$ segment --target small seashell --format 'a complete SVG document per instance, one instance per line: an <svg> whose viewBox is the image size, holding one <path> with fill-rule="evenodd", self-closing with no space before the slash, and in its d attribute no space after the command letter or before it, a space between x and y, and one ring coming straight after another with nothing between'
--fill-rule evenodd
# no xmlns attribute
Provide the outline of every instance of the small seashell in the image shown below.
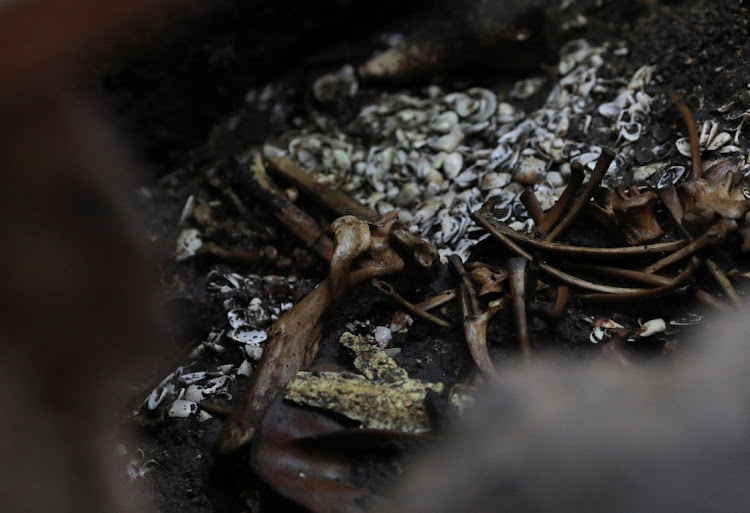
<svg viewBox="0 0 750 513"><path fill-rule="evenodd" d="M544 179L545 171L547 167L547 162L532 156L528 156L520 159L512 178L517 182L524 184L531 185L539 183Z"/></svg>
<svg viewBox="0 0 750 513"><path fill-rule="evenodd" d="M600 342L604 339L606 335L606 331L604 328L596 326L592 331L589 338L590 342L596 344Z"/></svg>
<svg viewBox="0 0 750 513"><path fill-rule="evenodd" d="M383 201L378 204L377 209L377 210L380 215L384 215L388 213L389 212L394 210L394 206L391 204L387 202Z"/></svg>
<svg viewBox="0 0 750 513"><path fill-rule="evenodd" d="M583 153L577 156L575 160L577 160L581 165L593 168L597 159L598 159L601 153L600 152L591 152Z"/></svg>
<svg viewBox="0 0 750 513"><path fill-rule="evenodd" d="M642 338L651 336L658 333L666 331L666 324L663 318L658 318L656 319L652 319L641 325L640 329L636 332L636 336L642 337Z"/></svg>
<svg viewBox="0 0 750 513"><path fill-rule="evenodd" d="M194 385L190 385L182 396L182 400L196 403L201 401L204 399L203 386L192 384Z"/></svg>
<svg viewBox="0 0 750 513"><path fill-rule="evenodd" d="M566 75L570 72L591 53L591 48L587 41L580 39L567 42L561 50L562 57L558 65L558 70L561 75Z"/></svg>
<svg viewBox="0 0 750 513"><path fill-rule="evenodd" d="M246 318L245 310L241 308L235 308L227 312L227 316L230 325L232 329L248 325Z"/></svg>
<svg viewBox="0 0 750 513"><path fill-rule="evenodd" d="M412 213L406 210L399 210L399 221L404 224L409 225L413 223L414 221L414 217Z"/></svg>
<svg viewBox="0 0 750 513"><path fill-rule="evenodd" d="M483 178L481 186L481 190L488 190L500 188L505 186L510 183L512 179L512 175L510 173L500 172L489 172Z"/></svg>
<svg viewBox="0 0 750 513"><path fill-rule="evenodd" d="M708 144L706 148L710 151L716 150L720 148L728 143L732 140L732 136L726 132L722 132L715 135L712 139Z"/></svg>
<svg viewBox="0 0 750 513"><path fill-rule="evenodd" d="M702 148L706 148L710 145L717 134L719 127L717 122L710 120L704 122L702 126L701 131L699 138L699 144Z"/></svg>
<svg viewBox="0 0 750 513"><path fill-rule="evenodd" d="M610 119L617 119L622 109L617 103L613 102L608 102L600 105L597 109L600 115Z"/></svg>
<svg viewBox="0 0 750 513"><path fill-rule="evenodd" d="M183 384L190 385L196 383L201 380L205 378L207 374L205 371L199 371L195 372L182 374L179 379Z"/></svg>
<svg viewBox="0 0 750 513"><path fill-rule="evenodd" d="M457 176L453 181L457 185L462 188L466 188L479 177L478 172L475 166L473 166L466 169Z"/></svg>
<svg viewBox="0 0 750 513"><path fill-rule="evenodd" d="M721 154L737 153L741 153L745 150L737 146L733 145L726 145L728 146L724 146L719 150Z"/></svg>
<svg viewBox="0 0 750 513"><path fill-rule="evenodd" d="M178 222L178 225L184 225L188 218L192 215L194 208L195 204L195 200L194 195L190 195L187 199L185 203Z"/></svg>
<svg viewBox="0 0 750 513"><path fill-rule="evenodd" d="M630 142L635 142L641 137L642 127L641 123L635 122L622 122L618 123L619 131L619 136L626 140Z"/></svg>
<svg viewBox="0 0 750 513"><path fill-rule="evenodd" d="M682 155L686 157L691 157L691 149L690 142L688 136L683 138L679 139L675 142L678 152Z"/></svg>
<svg viewBox="0 0 750 513"><path fill-rule="evenodd" d="M420 192L419 186L415 183L409 182L402 186L400 190L394 200L395 205L400 207L404 207L410 205L418 196Z"/></svg>
<svg viewBox="0 0 750 513"><path fill-rule="evenodd" d="M663 171L657 182L656 189L661 189L670 185L676 184L685 174L686 170L684 166L671 166Z"/></svg>
<svg viewBox="0 0 750 513"><path fill-rule="evenodd" d="M226 385L229 378L225 375L214 378L208 381L207 386L206 385L201 392L205 395L212 395L217 393L221 391Z"/></svg>
<svg viewBox="0 0 750 513"><path fill-rule="evenodd" d="M402 349L399 347L392 347L394 348L390 348L384 349L384 353L388 356L392 358L396 356L400 353Z"/></svg>
<svg viewBox="0 0 750 513"><path fill-rule="evenodd" d="M472 121L476 123L482 123L489 119L497 111L497 99L495 93L487 89L477 87L466 90L467 94L478 98L476 101L476 111L472 117Z"/></svg>
<svg viewBox="0 0 750 513"><path fill-rule="evenodd" d="M509 103L505 102L498 103L497 114L497 119L498 123L512 123L518 121L524 117L524 113L513 106Z"/></svg>
<svg viewBox="0 0 750 513"><path fill-rule="evenodd" d="M452 93L444 96L444 101L453 108L453 109L460 117L465 118L473 113L477 106L475 101L469 96L463 93Z"/></svg>
<svg viewBox="0 0 750 513"><path fill-rule="evenodd" d="M245 350L248 357L255 361L257 361L261 359L263 352L263 348L257 345L247 344L245 346Z"/></svg>
<svg viewBox="0 0 750 513"><path fill-rule="evenodd" d="M154 410L161 403L168 393L167 387L161 386L157 386L152 392L149 396L147 400L147 405L150 410Z"/></svg>
<svg viewBox="0 0 750 513"><path fill-rule="evenodd" d="M554 188L560 187L560 186L564 185L564 181L560 172L556 171L548 171L545 176L545 182Z"/></svg>
<svg viewBox="0 0 750 513"><path fill-rule="evenodd" d="M191 401L183 400L179 399L174 401L169 410L167 414L171 417L185 418L196 412L198 408L196 403Z"/></svg>
<svg viewBox="0 0 750 513"><path fill-rule="evenodd" d="M227 335L232 339L240 343L258 345L267 339L267 333L263 330L255 330L248 326L240 326L237 328L229 331Z"/></svg>
<svg viewBox="0 0 750 513"><path fill-rule="evenodd" d="M392 333L396 333L401 331L409 327L413 324L413 318L403 311L398 311L394 316L392 320L390 325L390 329Z"/></svg>
<svg viewBox="0 0 750 513"><path fill-rule="evenodd" d="M510 158L513 153L513 151L509 144L502 142L490 153L488 164L487 165L488 169L493 170L497 168L501 164Z"/></svg>
<svg viewBox="0 0 750 513"><path fill-rule="evenodd" d="M432 148L439 151L444 151L447 153L453 152L458 146L464 138L464 134L459 130L455 130L447 134L440 137L431 145Z"/></svg>
<svg viewBox="0 0 750 513"><path fill-rule="evenodd" d="M434 184L439 187L443 186L444 179L441 173L435 169L431 169L425 177L425 181L429 184Z"/></svg>
<svg viewBox="0 0 750 513"><path fill-rule="evenodd" d="M459 118L457 113L453 111L446 111L434 118L429 127L434 131L441 133L449 133L459 124Z"/></svg>
<svg viewBox="0 0 750 513"><path fill-rule="evenodd" d="M665 165L660 162L658 163L653 163L638 167L633 169L632 174L633 181L637 183L643 183L656 173L656 172Z"/></svg>
<svg viewBox="0 0 750 513"><path fill-rule="evenodd" d="M611 319L607 318L601 318L593 321L592 326L598 327L606 329L623 328L623 326L615 321Z"/></svg>
<svg viewBox="0 0 750 513"><path fill-rule="evenodd" d="M181 232L178 237L176 243L176 255L175 257L178 262L183 261L193 256L203 244L200 231L196 229L186 229Z"/></svg>
<svg viewBox="0 0 750 513"><path fill-rule="evenodd" d="M237 371L237 375L241 375L243 376L250 377L252 373L252 368L248 360L243 360L243 362L239 367ZM254 346L250 346L254 348L256 347Z"/></svg>
<svg viewBox="0 0 750 513"><path fill-rule="evenodd" d="M460 153L455 152L447 154L443 162L443 169L448 179L452 179L456 177L460 172L463 166L463 157Z"/></svg>
<svg viewBox="0 0 750 513"><path fill-rule="evenodd" d="M345 172L349 170L351 166L351 160L348 153L342 149L334 149L332 154L333 156L333 165L338 171Z"/></svg>

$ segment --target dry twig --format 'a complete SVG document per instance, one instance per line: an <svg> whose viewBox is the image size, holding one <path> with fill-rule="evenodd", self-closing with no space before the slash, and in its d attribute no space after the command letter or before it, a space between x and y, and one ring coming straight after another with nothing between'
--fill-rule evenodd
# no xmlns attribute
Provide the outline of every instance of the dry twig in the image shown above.
<svg viewBox="0 0 750 513"><path fill-rule="evenodd" d="M608 148L603 148L599 158L588 182L586 183L578 197L576 197L568 211L559 223L545 238L546 241L552 242L570 226L584 207L589 201L597 188L603 179L609 167L615 156L614 152Z"/></svg>
<svg viewBox="0 0 750 513"><path fill-rule="evenodd" d="M450 255L449 260L456 269L461 279L461 283L459 287L459 300L462 311L465 337L474 362L481 371L490 375L496 374L495 368L490 358L487 347L486 334L488 324L492 317L504 307L506 301L506 297L490 302L486 311L482 311L469 276L465 269L461 260L457 255Z"/></svg>
<svg viewBox="0 0 750 513"><path fill-rule="evenodd" d="M727 277L713 260L709 259L706 259L705 263L711 273L724 292L736 307L740 308L743 306L743 302L736 290Z"/></svg>
<svg viewBox="0 0 750 513"><path fill-rule="evenodd" d="M508 271L517 335L523 360L528 363L531 358L531 352L526 311L526 280L527 260L520 257L515 257L510 259L505 263Z"/></svg>
<svg viewBox="0 0 750 513"><path fill-rule="evenodd" d="M444 328L450 328L451 324L431 314L405 299L388 283L378 279L374 279L370 281L376 289L389 297L405 310L410 313Z"/></svg>

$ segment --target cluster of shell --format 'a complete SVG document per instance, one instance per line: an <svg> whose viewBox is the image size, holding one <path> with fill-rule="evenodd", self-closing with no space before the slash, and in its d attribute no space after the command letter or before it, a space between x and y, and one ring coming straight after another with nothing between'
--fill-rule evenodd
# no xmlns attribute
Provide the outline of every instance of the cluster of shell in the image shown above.
<svg viewBox="0 0 750 513"><path fill-rule="evenodd" d="M623 58L626 48L592 47L584 39L567 43L558 66L559 80L552 85L541 108L525 113L518 105L545 90L547 78L532 78L517 82L511 90L498 92L478 87L448 93L433 85L420 94L384 92L374 102L365 106L352 123L341 129L334 120L317 113L309 123L279 139L290 142L283 148L266 145L265 154L290 156L322 182L340 188L382 214L398 208L402 221L411 225L414 232L437 245L443 258L455 252L465 259L480 233L471 223L469 213L486 201L494 202L499 217L516 229L529 231L533 225L518 199L525 185L532 185L543 208L549 208L561 194L573 159L592 169L602 147L586 142L593 139L618 148L619 155L608 172L612 174L631 165L628 148L639 139L647 122L652 98L644 91L654 68L645 66L637 70L629 80L601 78L597 75L608 59ZM312 92L331 90L320 85L340 81L338 90L357 95L356 77L346 69L320 78Z"/></svg>
<svg viewBox="0 0 750 513"><path fill-rule="evenodd" d="M297 280L296 276L265 275L251 275L245 276L235 273L223 273L215 270L208 273L206 285L208 291L214 293L222 303L226 316L226 322L209 333L205 341L201 342L189 357L191 364L179 367L163 379L144 401L141 409L155 410L164 404L168 404L168 415L172 417L186 417L196 414L201 422L211 418L210 414L198 408L198 404L208 398L224 397L227 401L231 400L229 385L238 375L251 376L252 362L261 359L263 349L262 345L267 339L266 328L284 312L293 306L289 298ZM239 367L229 363L221 364L222 354L228 350L233 351L240 350L245 358ZM197 370L207 353L211 370Z"/></svg>

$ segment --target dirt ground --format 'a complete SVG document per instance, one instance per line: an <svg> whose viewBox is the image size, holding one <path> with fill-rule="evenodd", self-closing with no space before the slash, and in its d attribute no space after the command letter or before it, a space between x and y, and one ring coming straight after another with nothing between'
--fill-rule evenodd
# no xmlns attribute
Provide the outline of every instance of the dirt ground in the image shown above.
<svg viewBox="0 0 750 513"><path fill-rule="evenodd" d="M236 372L247 359L251 368L258 364L230 340L216 338L218 347L204 344L214 334L227 329L227 300L246 306L255 297L266 311L265 325L310 291L326 276L327 266L285 231L232 173L229 161L249 148L276 140L296 125L295 118L308 119L321 111L344 124L382 91L403 90L419 94L433 82L448 90L462 90L477 85L497 90L526 77L545 76L557 63L557 51L566 40L585 39L590 44L626 48L602 73L627 79L645 64L656 67L645 91L654 98L642 136L633 144L633 167L655 161L654 147L687 135L680 113L664 93L678 91L699 124L708 119L721 120L723 130L733 130L750 104L748 11L745 1L626 1L574 0L563 9L542 6L539 20L521 20L536 29L530 43L517 51L529 52L525 67L507 62L502 54L484 53L456 61L435 74L401 83L362 83L356 97L320 107L310 93L315 78L345 64L361 65L381 44L380 34L407 31L440 34L446 19L469 24L467 2L446 2L428 11L421 2L413 2L405 12L394 2L265 2L258 11L226 2L183 26L177 23L159 36L150 35L101 69L103 91L112 113L151 173L136 194L148 220L146 235L158 259L174 361L155 363L154 383L137 399L141 401L170 373L183 366L183 373L206 371L229 377L211 403L229 408L241 398L251 378ZM128 483L135 490L145 490L164 513L295 510L295 506L256 476L249 463L249 449L221 458L213 450L223 421L218 413L206 419L168 415L173 395L152 410L140 404L139 413L123 419L140 434L140 444L126 449L122 464L150 469ZM574 299L557 322L531 317L529 331L534 353L550 353L563 360L598 359L602 346L590 342L591 327L584 319L613 318L630 329L651 318L681 319L687 314L710 315L690 294L673 294L655 303L590 304ZM476 370L464 341L459 305L454 300L437 311L453 325L448 330L416 319L406 335L395 334L391 345L401 349L394 359L413 378L452 386L468 379ZM337 343L352 322L387 327L399 307L367 285L356 287L326 321L316 362L333 362L351 369L351 358ZM189 226L213 230L212 241L249 251L273 245L252 265L233 264L206 257L175 261L175 240ZM457 286L456 277L447 263L427 272L408 272L390 281L415 303ZM515 364L518 350L511 309L506 309L489 325L489 353L498 368ZM262 240L228 205L221 193L207 184L204 173L214 167L262 224L276 227L275 240ZM669 334L627 344L629 358L639 366L658 361ZM378 489L393 481L393 466L373 462L358 470L360 481ZM245 100L249 90L262 91L266 84L274 84L284 109L264 110ZM710 256L724 269L747 267L737 243L715 248ZM471 258L500 266L508 254L489 238L475 246ZM603 233L584 222L570 233L567 242L602 245ZM210 204L204 225L193 210L190 222L179 221L190 196L197 205ZM324 225L334 218L301 196L298 203ZM670 241L680 236L666 211L656 213ZM712 294L724 296L704 269L694 280ZM735 144L746 153L750 145L746 130L741 130ZM668 160L689 168L689 159L672 150ZM543 92L524 101L529 111L546 96ZM541 293L543 302L555 301L552 291ZM230 283L233 272L244 287Z"/></svg>

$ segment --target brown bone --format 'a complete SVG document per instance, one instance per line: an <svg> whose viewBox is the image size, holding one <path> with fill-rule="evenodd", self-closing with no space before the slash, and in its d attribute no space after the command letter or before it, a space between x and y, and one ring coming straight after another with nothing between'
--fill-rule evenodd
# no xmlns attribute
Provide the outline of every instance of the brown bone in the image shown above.
<svg viewBox="0 0 750 513"><path fill-rule="evenodd" d="M381 246L383 237L388 231L393 221L393 216L386 218L372 230L367 224L353 216L344 216L334 221L331 226L336 239L336 246L332 257L329 276L314 290L276 321L269 330L269 340L245 397L232 412L218 439L218 451L225 453L238 449L252 438L259 423L268 407L296 373L308 367L316 354L324 317L329 307L342 298L353 286L366 280L400 271L403 267L403 261L392 249L379 247L376 252L373 248L373 242ZM355 259L364 258L356 268L352 269Z"/></svg>

